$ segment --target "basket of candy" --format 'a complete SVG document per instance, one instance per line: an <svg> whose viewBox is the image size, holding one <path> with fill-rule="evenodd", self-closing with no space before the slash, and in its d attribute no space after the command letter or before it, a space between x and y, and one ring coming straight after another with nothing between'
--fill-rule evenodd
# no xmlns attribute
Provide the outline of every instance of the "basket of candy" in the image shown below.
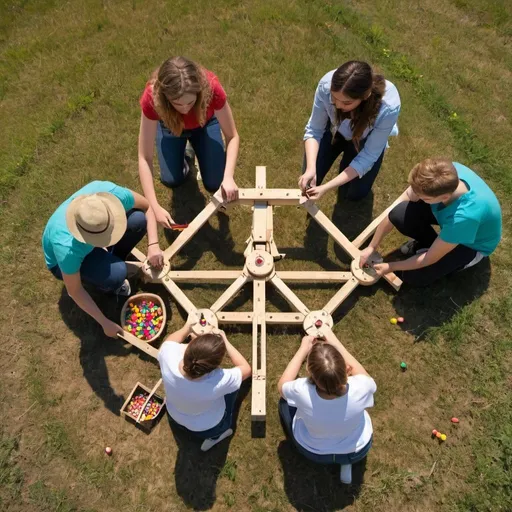
<svg viewBox="0 0 512 512"><path fill-rule="evenodd" d="M162 300L158 295L147 293L143 293L132 296L128 299L123 306L121 313L121 324L125 330L142 340L151 343L161 336L164 330L166 322L166 311L165 306Z"/></svg>
<svg viewBox="0 0 512 512"><path fill-rule="evenodd" d="M123 416L139 425L146 430L150 431L158 420L162 412L165 408L165 399L155 393L161 382L161 378L152 390L140 382L136 384L120 411Z"/></svg>

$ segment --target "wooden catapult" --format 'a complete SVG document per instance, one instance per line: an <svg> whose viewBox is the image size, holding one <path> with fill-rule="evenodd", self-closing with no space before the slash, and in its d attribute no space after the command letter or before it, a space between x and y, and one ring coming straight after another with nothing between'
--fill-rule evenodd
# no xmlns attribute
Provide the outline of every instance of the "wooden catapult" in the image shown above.
<svg viewBox="0 0 512 512"><path fill-rule="evenodd" d="M396 204L398 200L371 222L365 230L351 242L323 212L298 189L266 189L266 167L258 166L256 170L256 188L239 190L239 199L229 204L253 205L252 231L244 255L246 259L243 270L194 270L188 271L172 270L171 260L199 230L215 212L226 205L220 191L214 194L210 202L164 252L164 267L158 271L151 268L142 252L135 248L132 253L139 261L126 264L141 268L148 281L162 284L187 313L193 332L198 335L208 332L222 324L251 324L253 341L252 350L252 421L266 421L266 325L279 324L289 324L302 325L307 334L327 339L334 338L332 314L340 305L359 285L368 286L373 284L380 278L370 269L359 268L360 247L375 231L382 220ZM350 271L280 271L275 269L275 261L282 258L275 243L273 228L273 207L279 205L301 205L352 259ZM287 285L285 281L298 282L320 282L343 283L340 288L321 310L310 310ZM197 309L178 285L179 282L219 281L233 281L209 309ZM245 284L253 282L253 312L229 312L222 310L235 296ZM295 312L266 312L266 286L270 282L289 303ZM125 331L123 339L156 358L159 350ZM396 291L403 283L395 274L390 273L383 277Z"/></svg>

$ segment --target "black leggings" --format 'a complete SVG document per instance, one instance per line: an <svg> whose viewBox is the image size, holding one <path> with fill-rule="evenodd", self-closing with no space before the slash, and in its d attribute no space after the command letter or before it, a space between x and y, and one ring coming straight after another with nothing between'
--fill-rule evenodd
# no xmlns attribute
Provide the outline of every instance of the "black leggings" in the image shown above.
<svg viewBox="0 0 512 512"><path fill-rule="evenodd" d="M404 235L416 240L419 244L418 248L429 248L438 236L432 225L437 225L438 223L429 204L422 201L414 202L405 201L399 204L390 212L389 219L395 228ZM460 244L434 264L415 270L397 272L399 276L404 282L418 286L426 286L438 279L463 268L475 258L477 251L466 246Z"/></svg>

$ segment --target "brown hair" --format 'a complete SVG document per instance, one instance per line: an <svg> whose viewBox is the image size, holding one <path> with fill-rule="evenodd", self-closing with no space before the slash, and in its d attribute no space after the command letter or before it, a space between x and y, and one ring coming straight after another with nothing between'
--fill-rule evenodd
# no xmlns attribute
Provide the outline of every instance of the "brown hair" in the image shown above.
<svg viewBox="0 0 512 512"><path fill-rule="evenodd" d="M191 341L188 345L185 351L183 361L183 369L187 376L194 379L204 376L220 366L227 350L222 336L212 333L208 333L199 336Z"/></svg>
<svg viewBox="0 0 512 512"><path fill-rule="evenodd" d="M447 194L452 194L456 189L459 183L458 174L452 162L445 158L431 158L426 159L414 166L409 175L408 182L414 192L423 195L434 198Z"/></svg>
<svg viewBox="0 0 512 512"><path fill-rule="evenodd" d="M184 57L178 56L165 61L153 74L153 94L154 108L166 126L174 135L178 136L182 133L184 126L183 116L173 106L171 102L180 98L185 94L196 94L197 98L193 107L198 123L203 127L206 121L207 108L211 99L212 93L204 68Z"/></svg>
<svg viewBox="0 0 512 512"><path fill-rule="evenodd" d="M330 344L326 343L316 342L312 347L308 355L307 362L307 368L310 375L310 382L316 386L317 390L330 395L340 396L344 393L347 382L347 372L345 360L339 351Z"/></svg>
<svg viewBox="0 0 512 512"><path fill-rule="evenodd" d="M350 126L353 134L352 139L357 150L359 150L359 143L365 129L373 125L380 110L381 105L386 86L384 77L373 73L371 66L365 62L357 61L349 61L342 65L334 72L331 83L331 92L341 92L352 99L362 99L360 105L350 112L344 112L340 109L336 109L336 132L343 119L350 119ZM366 98L369 92L370 96Z"/></svg>

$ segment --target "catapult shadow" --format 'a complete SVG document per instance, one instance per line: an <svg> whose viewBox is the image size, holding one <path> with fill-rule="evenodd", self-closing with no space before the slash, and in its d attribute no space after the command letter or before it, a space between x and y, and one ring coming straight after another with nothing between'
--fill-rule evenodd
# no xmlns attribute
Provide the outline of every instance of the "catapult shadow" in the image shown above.
<svg viewBox="0 0 512 512"><path fill-rule="evenodd" d="M227 266L239 267L244 265L245 259L243 253L239 253L234 250L235 244L232 237L229 224L229 216L222 211L217 211L218 229L213 228L209 221L205 223L197 233L179 252L180 256L187 259L181 265L173 266L174 270L192 270L205 251L212 251L217 261ZM178 223L189 223L203 210L209 201L201 191L195 178L196 168L192 167L187 180L173 194L170 209L173 219ZM177 238L179 232L165 229L165 236L169 245Z"/></svg>
<svg viewBox="0 0 512 512"><path fill-rule="evenodd" d="M216 502L216 487L218 478L226 461L232 436L224 440L205 453L200 450L201 441L169 419L168 413L166 415L178 448L174 472L175 478L176 491L186 505L194 510L210 510ZM236 426L241 405L249 392L251 383L249 379L243 382L237 397L234 414L234 435L236 435Z"/></svg>
<svg viewBox="0 0 512 512"><path fill-rule="evenodd" d="M341 484L339 477L340 465L321 465L308 460L297 451L291 441L287 439L280 442L278 449L278 454L284 474L284 490L292 506L298 511L334 512L345 508L353 504L360 492L366 469L366 458L353 465L352 471L353 483L349 486Z"/></svg>
<svg viewBox="0 0 512 512"><path fill-rule="evenodd" d="M491 264L489 258L485 258L472 268L454 273L428 286L428 294L425 287L414 287L404 283L393 299L393 304L396 311L396 315L404 317L405 322L399 326L404 330L415 336L415 342L425 341L432 329L449 322L453 316L460 312L463 308L485 293L489 286L491 271ZM390 255L385 259L390 261L397 258Z"/></svg>
<svg viewBox="0 0 512 512"><path fill-rule="evenodd" d="M126 346L123 341L109 338L105 335L100 325L79 308L63 286L59 303L59 310L66 325L80 339L80 351L79 356L84 376L93 391L103 402L106 408L116 415L120 416L120 410L127 397L116 394L110 383L108 371L105 360L108 356L124 357L134 353L135 348ZM125 298L100 293L94 290L88 289L93 299L104 314L110 319L119 323L121 309ZM154 362L153 358L140 351L136 351L140 358L146 361ZM171 309L167 298L163 297L170 315Z"/></svg>

